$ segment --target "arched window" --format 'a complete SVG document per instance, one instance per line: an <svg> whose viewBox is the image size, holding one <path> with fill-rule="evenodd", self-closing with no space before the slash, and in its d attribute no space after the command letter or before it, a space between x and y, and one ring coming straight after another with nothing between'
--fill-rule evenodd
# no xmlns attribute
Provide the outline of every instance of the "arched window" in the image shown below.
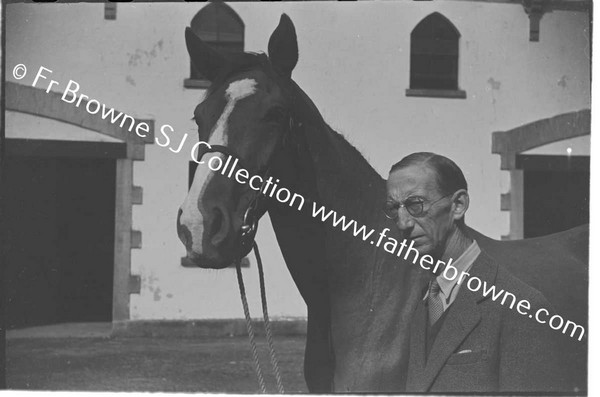
<svg viewBox="0 0 600 397"><path fill-rule="evenodd" d="M445 17L436 12L423 19L413 30L411 34L410 86L406 95L454 97L466 97L464 91L459 91L458 82L459 40L460 34L453 24Z"/></svg>
<svg viewBox="0 0 600 397"><path fill-rule="evenodd" d="M191 22L191 28L193 32L205 42L221 53L226 56L233 53L244 51L244 24L242 20L231 7L222 2L211 2L201 9L194 17ZM183 83L187 87L205 88L210 84L201 73L195 69L190 61L190 78Z"/></svg>

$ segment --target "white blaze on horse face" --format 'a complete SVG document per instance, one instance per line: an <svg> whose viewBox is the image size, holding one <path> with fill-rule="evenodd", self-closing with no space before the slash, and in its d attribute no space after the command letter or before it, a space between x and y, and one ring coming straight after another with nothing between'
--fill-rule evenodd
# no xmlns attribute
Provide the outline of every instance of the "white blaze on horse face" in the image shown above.
<svg viewBox="0 0 600 397"><path fill-rule="evenodd" d="M253 79L242 79L231 83L226 90L225 95L227 103L221 115L212 130L209 141L209 144L222 145L226 146L227 142L227 129L229 117L233 111L235 106L238 101L256 93L256 81Z"/></svg>
<svg viewBox="0 0 600 397"><path fill-rule="evenodd" d="M191 234L192 240L191 250L196 253L202 253L202 244L204 228L203 225L204 220L199 208L199 201L215 173L209 169L206 159L199 159L204 160L204 164L199 164L196 170L191 188L182 206L181 224L187 227ZM256 81L253 79L243 79L230 83L225 92L226 104L221 115L215 124L210 134L208 143L211 145L219 145L226 146L228 142L228 121L238 101L248 97L256 92ZM220 156L223 160L225 155L212 152L212 156Z"/></svg>

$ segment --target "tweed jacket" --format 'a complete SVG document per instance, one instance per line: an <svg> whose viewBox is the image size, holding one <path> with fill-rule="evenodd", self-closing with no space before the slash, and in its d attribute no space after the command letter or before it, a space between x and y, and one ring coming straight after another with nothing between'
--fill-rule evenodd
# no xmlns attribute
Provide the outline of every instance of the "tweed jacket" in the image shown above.
<svg viewBox="0 0 600 397"><path fill-rule="evenodd" d="M556 338L569 337L551 329L547 324L540 324L532 318L538 308L547 308L552 316L551 306L541 293L513 276L507 269L493 261L483 250L473 264L470 274L479 278L488 290L494 284L496 294L502 289L515 295L516 301L512 309L510 295L501 303L503 295L494 300L491 293L484 297L483 286L476 292L471 291L464 280L456 299L450 307L429 354L426 358L426 333L428 309L425 301L419 301L411 324L407 392L539 392L560 391L563 386L559 365L560 354L557 348ZM532 305L525 316L517 312L517 303L526 298ZM476 290L477 282L473 281L470 288Z"/></svg>

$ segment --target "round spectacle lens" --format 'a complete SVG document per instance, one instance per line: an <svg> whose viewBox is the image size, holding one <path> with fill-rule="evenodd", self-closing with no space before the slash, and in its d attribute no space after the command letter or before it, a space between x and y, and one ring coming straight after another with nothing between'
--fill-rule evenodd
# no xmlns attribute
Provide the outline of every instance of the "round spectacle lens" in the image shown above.
<svg viewBox="0 0 600 397"><path fill-rule="evenodd" d="M384 205L383 210L384 213L386 217L390 219L394 219L397 218L399 206L397 203L391 203L389 202Z"/></svg>
<svg viewBox="0 0 600 397"><path fill-rule="evenodd" d="M419 216L423 214L424 204L422 201L415 201L413 202L405 203L405 207L409 214L413 216Z"/></svg>
<svg viewBox="0 0 600 397"><path fill-rule="evenodd" d="M398 218L399 208L404 207L408 213L412 216L416 217L424 215L424 202L420 200L412 200L402 204L395 202L386 202L383 208L383 212L387 218L394 220Z"/></svg>

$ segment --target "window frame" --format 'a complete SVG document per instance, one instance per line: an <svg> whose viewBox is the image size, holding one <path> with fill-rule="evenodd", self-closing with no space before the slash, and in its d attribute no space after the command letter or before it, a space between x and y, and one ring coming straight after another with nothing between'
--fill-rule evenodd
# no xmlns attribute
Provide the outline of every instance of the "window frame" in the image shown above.
<svg viewBox="0 0 600 397"><path fill-rule="evenodd" d="M405 89L405 96L410 97L456 98L462 99L466 98L466 92L460 88L459 84L460 46L460 40L461 34L451 21L439 12L435 12L428 15L419 22L413 29L410 36L409 84L409 88ZM437 87L426 87L425 84L415 84L415 75L417 75L414 69L414 56L421 56L425 58L429 55L429 58L442 57L450 57L455 54L455 63L451 72L452 78L445 79L453 84L455 79L455 88L444 88L442 84ZM451 39L443 40L448 43L438 43L434 38L420 37L415 37L415 32L422 28L424 23L431 23L434 18L438 21L443 22L446 28L452 29L456 36ZM442 44L443 47L447 47L445 54L441 51L421 51L415 50L415 42L420 41L421 46L427 47L427 42L429 41L429 47L435 48L437 44ZM422 73L421 76L428 76ZM449 63L453 62L451 58ZM445 74L450 76L450 73Z"/></svg>
<svg viewBox="0 0 600 397"><path fill-rule="evenodd" d="M245 47L245 24L239 15L228 5L223 2L210 2L196 13L192 19L190 25L195 34L217 51L227 56L227 53L240 51L243 52ZM209 31L202 32L199 20L203 17L203 13L211 12L214 10L219 10L223 13L224 17L230 19L241 28L241 39L236 38L223 40L220 36L219 32ZM201 89L205 89L209 87L211 83L208 79L202 77L199 71L195 69L190 58L190 68L189 77L185 78L183 84L184 88ZM223 50L224 47L238 47L233 50ZM230 32L224 32L225 36L233 34Z"/></svg>

